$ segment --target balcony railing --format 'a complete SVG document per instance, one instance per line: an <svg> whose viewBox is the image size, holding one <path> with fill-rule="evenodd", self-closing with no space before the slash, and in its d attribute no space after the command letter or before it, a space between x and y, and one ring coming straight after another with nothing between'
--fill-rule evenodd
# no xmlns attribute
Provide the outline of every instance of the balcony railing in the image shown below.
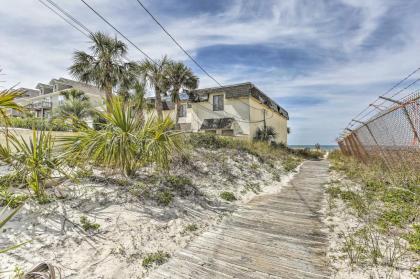
<svg viewBox="0 0 420 279"><path fill-rule="evenodd" d="M26 108L33 110L47 109L51 109L52 107L52 102L48 101L42 101L34 103L33 103L26 105Z"/></svg>

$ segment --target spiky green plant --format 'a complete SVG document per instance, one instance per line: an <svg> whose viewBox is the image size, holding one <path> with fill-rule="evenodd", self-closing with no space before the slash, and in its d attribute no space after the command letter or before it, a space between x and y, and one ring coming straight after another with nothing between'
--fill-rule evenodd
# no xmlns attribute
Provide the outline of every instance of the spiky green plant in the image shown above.
<svg viewBox="0 0 420 279"><path fill-rule="evenodd" d="M92 111L92 106L89 101L89 97L86 96L83 91L72 89L61 93L65 98L65 102L57 108L56 114L63 118L70 118L76 120L82 120L91 115Z"/></svg>
<svg viewBox="0 0 420 279"><path fill-rule="evenodd" d="M174 123L169 119L157 120L153 117L145 121L138 115L138 111L129 104L118 97L114 97L106 104L109 108L107 112L95 111L98 116L106 120L101 130L95 130L85 125L80 125L78 134L65 136L60 138L63 143L63 147L68 156L109 168L118 168L124 176L133 176L137 168L142 165L148 163L155 163L163 167L167 167L169 163L171 153L179 147L178 139L174 133L170 130Z"/></svg>
<svg viewBox="0 0 420 279"><path fill-rule="evenodd" d="M61 168L62 162L54 152L54 141L50 132L40 131L33 130L32 138L26 139L21 136L19 138L14 134L9 134L9 138L11 145L10 149L6 146L0 145L0 159L10 164L15 170L18 175L22 178L22 182L24 182L37 198L45 198L45 184L48 179L51 179L54 171L61 172Z"/></svg>
<svg viewBox="0 0 420 279"><path fill-rule="evenodd" d="M3 228L6 224L9 221L16 215L21 208L23 206L20 206L16 208L9 212L8 213L8 208L7 206L0 210L0 232L3 232ZM28 242L24 242L19 244L8 247L0 247L0 254L2 254L15 249L27 243Z"/></svg>
<svg viewBox="0 0 420 279"><path fill-rule="evenodd" d="M269 126L265 126L262 128L257 127L256 133L254 139L257 140L264 141L268 141L272 140L276 138L277 134L273 127Z"/></svg>

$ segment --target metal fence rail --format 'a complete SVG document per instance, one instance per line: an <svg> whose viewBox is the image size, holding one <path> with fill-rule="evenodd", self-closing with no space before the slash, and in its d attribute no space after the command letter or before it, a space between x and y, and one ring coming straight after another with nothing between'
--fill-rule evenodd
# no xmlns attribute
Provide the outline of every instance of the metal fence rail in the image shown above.
<svg viewBox="0 0 420 279"><path fill-rule="evenodd" d="M342 138L338 139L338 144L342 152L346 155L353 156L365 162L373 159L377 159L381 160L390 168L403 165L407 165L420 169L420 91L416 91L405 98L398 101L380 97L395 104L364 122L352 120L361 124L355 129L347 129L347 133Z"/></svg>

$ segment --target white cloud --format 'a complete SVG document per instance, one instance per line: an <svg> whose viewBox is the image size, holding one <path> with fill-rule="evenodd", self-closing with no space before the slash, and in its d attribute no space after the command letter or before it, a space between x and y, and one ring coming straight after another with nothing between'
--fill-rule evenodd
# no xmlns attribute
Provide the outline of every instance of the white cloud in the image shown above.
<svg viewBox="0 0 420 279"><path fill-rule="evenodd" d="M309 95L328 99L329 102L303 108L291 108L292 143L331 143L349 119L389 86L390 82L396 81L420 65L417 58L420 41L417 35L419 24L415 19L420 13L408 7L406 12L415 14L401 17L402 34L383 34L390 37L401 36L405 41L394 47L378 46L374 49L368 49L364 46L396 7L400 10L411 2L397 3L393 1L369 0L339 0L333 1L287 0L281 1L269 0L263 1L237 0L226 3L224 10L216 14L202 13L184 17L159 13L159 6L152 1L147 2L170 32L195 56L201 48L219 45L262 45L302 49L314 54L319 49L325 50L325 64L292 78L287 73L287 67L274 66L256 67L245 64L220 65L212 74L224 84L250 80L271 96L280 100L285 97ZM71 62L72 52L77 49L87 49L87 40L37 1L31 0L0 0L1 7L0 14L0 66L7 75L1 78L7 80L6 86L21 82L22 86L33 87L39 80L44 82L54 77L68 76L67 69ZM92 5L154 58L167 54L176 59L186 60L185 56L173 43L137 5L134 1L88 0ZM112 34L116 33L102 22L79 1L54 0L93 30L104 30ZM201 86L215 86L214 82L197 71L201 78ZM131 47L129 56L135 60L143 57Z"/></svg>

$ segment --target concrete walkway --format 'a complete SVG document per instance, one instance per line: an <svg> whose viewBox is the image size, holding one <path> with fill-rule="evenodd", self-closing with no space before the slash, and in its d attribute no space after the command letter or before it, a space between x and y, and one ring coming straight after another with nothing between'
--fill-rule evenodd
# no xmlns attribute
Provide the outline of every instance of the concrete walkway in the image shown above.
<svg viewBox="0 0 420 279"><path fill-rule="evenodd" d="M245 205L241 206L232 216L225 218L221 225L203 234L173 256L170 261L151 273L149 279L208 278L234 278L249 279L272 278L329 278L329 271L325 254L328 241L325 234L321 232L322 224L320 211L323 193L322 184L328 181L328 161L306 161L292 181L279 194L258 196Z"/></svg>

